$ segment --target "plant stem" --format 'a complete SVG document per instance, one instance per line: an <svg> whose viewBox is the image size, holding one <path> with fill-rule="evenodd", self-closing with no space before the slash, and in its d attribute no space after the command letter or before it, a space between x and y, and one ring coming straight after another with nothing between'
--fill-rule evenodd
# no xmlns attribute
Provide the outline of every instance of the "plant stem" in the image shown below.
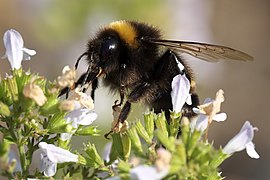
<svg viewBox="0 0 270 180"><path fill-rule="evenodd" d="M17 142L19 152L20 160L22 171L22 175L26 177L27 177L28 171L27 173L26 164L26 158L25 154L26 155L24 146L24 142L22 142L22 138L23 138L22 134L21 129L18 129L17 138L17 140L18 144Z"/></svg>

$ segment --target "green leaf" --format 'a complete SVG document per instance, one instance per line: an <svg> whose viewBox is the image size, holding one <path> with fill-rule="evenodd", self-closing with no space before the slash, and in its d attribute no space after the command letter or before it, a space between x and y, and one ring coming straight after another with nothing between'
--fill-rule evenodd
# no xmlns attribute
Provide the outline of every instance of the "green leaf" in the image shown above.
<svg viewBox="0 0 270 180"><path fill-rule="evenodd" d="M7 157L10 149L10 143L8 142L4 139L4 141L3 139L1 143L0 141L0 156L1 158L6 157Z"/></svg>
<svg viewBox="0 0 270 180"><path fill-rule="evenodd" d="M210 162L210 166L217 168L218 167L222 164L223 161L230 157L230 155L223 153L222 149L220 149L213 158Z"/></svg>
<svg viewBox="0 0 270 180"><path fill-rule="evenodd" d="M0 100L0 116L2 116L6 117L10 116L10 112L11 113L8 106L2 102Z"/></svg>
<svg viewBox="0 0 270 180"><path fill-rule="evenodd" d="M67 125L65 118L64 120L65 113L57 113L59 114L55 114L49 118L47 127L45 127L49 132L54 133L62 133L67 132L67 128L68 124Z"/></svg>
<svg viewBox="0 0 270 180"><path fill-rule="evenodd" d="M59 104L58 101L59 103L58 98L58 94L52 94L54 95L49 95L51 96L47 97L47 99L46 103L42 106L40 110L41 114L46 116L52 114L54 114L60 112L59 107L58 109Z"/></svg>

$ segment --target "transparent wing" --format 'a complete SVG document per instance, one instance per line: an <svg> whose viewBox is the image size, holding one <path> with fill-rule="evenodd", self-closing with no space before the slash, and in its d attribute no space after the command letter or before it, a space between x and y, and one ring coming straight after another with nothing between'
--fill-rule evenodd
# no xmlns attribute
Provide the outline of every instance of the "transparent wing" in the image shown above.
<svg viewBox="0 0 270 180"><path fill-rule="evenodd" d="M195 57L203 60L212 62L216 62L220 60L232 60L245 61L249 61L253 60L253 57L243 52L234 49L229 47L223 46L204 43L196 42L181 41L167 40L147 39L146 38L146 42L160 45L169 47L173 49L175 49L181 52L189 54Z"/></svg>

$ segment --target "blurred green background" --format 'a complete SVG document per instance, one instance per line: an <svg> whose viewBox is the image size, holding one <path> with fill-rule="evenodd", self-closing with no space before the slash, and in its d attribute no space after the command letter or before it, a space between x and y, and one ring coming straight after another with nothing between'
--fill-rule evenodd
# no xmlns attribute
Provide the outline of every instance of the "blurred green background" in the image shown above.
<svg viewBox="0 0 270 180"><path fill-rule="evenodd" d="M270 98L269 94L270 90L270 0L222 0L218 1L212 0L169 0L165 1L157 0L140 1L124 0L105 1L93 0L70 1L62 0L55 1L51 0L0 0L0 35L3 35L6 30L12 28L18 30L24 38L25 46L36 50L37 54L31 61L23 62L23 69L31 68L31 72L38 72L51 80L55 79L65 65L73 66L77 57L85 51L87 40L94 35L98 29L112 21L123 19L138 20L160 27L166 39L191 40L226 45L246 52L254 56L255 61L246 63L234 62L207 63L188 56L184 56L186 60L194 70L197 81L197 90L202 100L207 97L213 97L219 88L224 89L226 100L221 110L227 113L229 119L222 124L214 123L210 129L210 141L214 140L215 147L223 146L239 131L243 123L248 120L259 129L254 138L257 150L262 157L258 160L250 159L245 152L236 153L222 165L221 173L229 179L269 179L270 175L269 169L270 157L270 143L268 139L270 130L269 107ZM96 102L96 111L99 116L95 123L103 130L101 137L90 138L98 147L101 151L106 141L102 135L109 131L112 111L111 106L117 97L112 97L107 90L102 87L97 91ZM129 120L142 118L142 109L139 105L135 105ZM11 68L6 60L1 60L0 67L1 77ZM74 138L74 146L80 146L87 138ZM5 50L2 43L0 43L0 53L4 56ZM85 72L84 66L80 65L79 73Z"/></svg>

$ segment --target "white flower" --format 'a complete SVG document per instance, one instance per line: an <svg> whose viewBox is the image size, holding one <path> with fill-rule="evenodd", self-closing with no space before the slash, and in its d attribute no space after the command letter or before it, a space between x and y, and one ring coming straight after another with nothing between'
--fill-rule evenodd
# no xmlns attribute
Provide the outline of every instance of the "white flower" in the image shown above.
<svg viewBox="0 0 270 180"><path fill-rule="evenodd" d="M224 101L224 97L223 94L224 94L223 90L219 90L216 94L216 98L214 100L210 98L205 99L204 103L197 108L193 108L193 110L196 114L200 114L199 115L197 120L192 122L191 125L191 129L193 130L195 126L196 131L197 130L203 132L213 120L217 122L221 122L226 120L227 116L226 113L218 113L220 110L221 103Z"/></svg>
<svg viewBox="0 0 270 180"><path fill-rule="evenodd" d="M98 115L94 112L88 109L84 108L80 108L72 111L65 117L67 123L71 123L71 124L74 128L78 128L79 125L84 125L84 126L92 124L95 119L96 121L97 116Z"/></svg>
<svg viewBox="0 0 270 180"><path fill-rule="evenodd" d="M136 167L131 169L130 172L130 176L132 180L150 180L148 179L155 180L159 180L166 176L168 173L169 169L164 169L161 171L159 171L156 167L143 165L140 165Z"/></svg>
<svg viewBox="0 0 270 180"><path fill-rule="evenodd" d="M209 115L208 115L201 111L197 108L193 108L193 110L196 114L200 114L199 115L197 119L198 120L193 120L190 125L193 132L194 128L199 131L203 132L208 127L209 121ZM217 122L221 122L226 120L227 116L226 113L218 113L220 114L215 114L212 119L213 120ZM207 104L212 101L214 101L209 98L207 98L206 100L205 98L204 104Z"/></svg>
<svg viewBox="0 0 270 180"><path fill-rule="evenodd" d="M259 158L259 154L256 152L254 143L252 142L254 135L254 130L258 130L257 128L252 126L249 121L246 121L245 123L238 134L233 137L226 145L223 149L223 152L230 155L234 153L235 152L241 151L245 149L246 149L247 154L252 158L258 159Z"/></svg>
<svg viewBox="0 0 270 180"><path fill-rule="evenodd" d="M57 163L74 162L78 162L78 155L74 154L69 151L56 146L52 144L48 144L45 142L40 142L38 146L39 146L39 149L34 152L33 155L32 161L30 166L35 168L37 167L40 172L44 172L45 177L50 177L55 175L57 168Z"/></svg>
<svg viewBox="0 0 270 180"><path fill-rule="evenodd" d="M70 124L71 124L74 129L75 130L72 130L72 133L68 133L61 133L61 139L64 140L69 140L72 136L72 134L73 133L75 133L80 124L81 125L86 126L91 124L96 120L97 116L97 114L91 110L90 110L86 108L82 108L80 104L77 102L75 102L75 109L68 114L67 115L65 118L67 123Z"/></svg>
<svg viewBox="0 0 270 180"><path fill-rule="evenodd" d="M140 166L135 167L130 170L130 179L133 180L159 180L163 178L168 174L169 170L170 169L164 169L161 171L159 171L156 167L152 166L142 165L138 165ZM107 180L118 180L122 179L118 176L114 176L114 177L107 178Z"/></svg>
<svg viewBox="0 0 270 180"><path fill-rule="evenodd" d="M178 113L179 112L181 111L184 104L186 103L190 105L192 104L191 99L190 92L189 94L190 88L190 83L188 79L186 78L185 74L183 75L180 74L174 77L171 85L172 87L171 95L173 107L173 110Z"/></svg>
<svg viewBox="0 0 270 180"><path fill-rule="evenodd" d="M207 126L208 126L208 122L209 116L202 114L201 113L198 117L198 119L194 122L191 123L195 123L195 129L202 132L205 130L206 130ZM214 121L219 122L225 121L227 117L226 113L219 113L221 114L216 114L213 118ZM194 129L194 125L192 124L191 124L191 128L192 130Z"/></svg>
<svg viewBox="0 0 270 180"><path fill-rule="evenodd" d="M23 59L26 60L30 60L32 56L36 54L36 51L28 49L24 47L23 46L24 43L21 35L20 34L20 33L13 29L6 31L3 38L5 49L6 47L6 52L4 56L1 58L8 58L9 61L11 65L12 69L18 69L21 67L21 63Z"/></svg>

